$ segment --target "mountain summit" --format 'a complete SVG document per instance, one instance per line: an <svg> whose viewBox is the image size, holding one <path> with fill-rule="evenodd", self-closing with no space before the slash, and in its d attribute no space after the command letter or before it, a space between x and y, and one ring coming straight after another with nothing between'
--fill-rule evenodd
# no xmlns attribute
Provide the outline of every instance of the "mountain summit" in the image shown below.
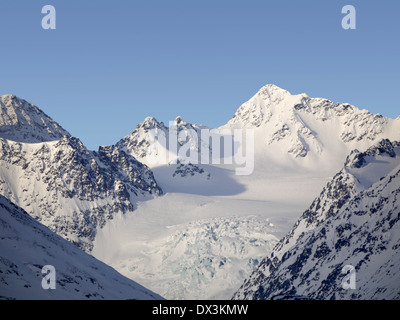
<svg viewBox="0 0 400 320"><path fill-rule="evenodd" d="M367 110L362 110L347 103L335 103L325 98L311 98L305 93L293 94L272 84L268 84L260 89L253 97L239 107L233 117L223 128L250 128L255 130L256 148L259 152L262 159L268 157L271 161L281 164L288 164L293 163L292 159L297 159L296 166L308 165L315 168L315 162L323 161L328 165L333 159L337 159L336 163L342 163L349 152L354 149L364 149L384 138L395 140L400 140L400 118L391 119L378 114L372 114Z"/></svg>
<svg viewBox="0 0 400 320"><path fill-rule="evenodd" d="M87 251L91 250L96 233L96 228L100 228L117 214L134 210L137 201L160 195L162 191L157 184L150 169L131 156L113 146L101 146L97 152L89 151L78 138L73 137L57 123L37 107L13 95L2 95L0 99L1 112L0 123L0 194L21 207L37 220L47 226L53 231Z"/></svg>
<svg viewBox="0 0 400 320"><path fill-rule="evenodd" d="M230 298L243 282L248 279L235 297L242 298L269 298L278 294L292 294L320 298L333 296L327 286L339 285L338 274L344 262L352 264L360 274L369 274L372 268L363 269L359 265L372 266L364 254L380 258L396 252L398 242L386 242L379 238L381 234L396 241L398 199L398 176L394 171L399 158L399 145L391 141L400 141L400 118L391 119L359 109L347 103L337 103L321 98L311 98L304 93L295 95L274 85L266 85L236 111L235 115L226 125L219 128L216 140L230 143L230 134L236 129L245 129L246 139L230 144L237 150L246 145L246 155L255 170L249 175L236 175L234 163L225 162L218 151L226 148L214 150L212 137L199 138L201 133L210 131L208 127L187 123L180 116L166 125L150 116L114 146L100 146L97 152L87 150L80 140L71 136L38 108L12 95L1 96L0 153L0 193L54 232L166 298L179 299L191 298L202 299ZM204 153L209 161L219 157L221 162L195 163L180 161ZM375 295L367 285L361 297L395 297L394 291L387 295ZM313 262L327 265L328 281ZM280 265L291 267L269 275L265 271ZM374 279L379 280L390 269L383 265ZM265 259L282 237L274 252L273 265ZM303 213L299 228L289 229ZM156 134L164 138L164 144L157 145ZM300 286L313 282L313 291ZM262 285L268 276L271 288ZM248 144L252 146L253 155L247 153ZM338 260L338 255L355 259ZM387 265L398 265L398 261L392 260ZM369 232L379 239L368 238ZM253 139L248 143L247 131ZM391 275L387 280L398 281ZM351 211L350 222L345 219ZM290 292L292 286L300 289ZM165 162L152 162L159 158Z"/></svg>
<svg viewBox="0 0 400 320"><path fill-rule="evenodd" d="M64 135L69 136L71 135L57 123L36 106L11 94L9 94L0 96L0 137L9 140L20 142L35 143L47 141L52 141L61 139Z"/></svg>

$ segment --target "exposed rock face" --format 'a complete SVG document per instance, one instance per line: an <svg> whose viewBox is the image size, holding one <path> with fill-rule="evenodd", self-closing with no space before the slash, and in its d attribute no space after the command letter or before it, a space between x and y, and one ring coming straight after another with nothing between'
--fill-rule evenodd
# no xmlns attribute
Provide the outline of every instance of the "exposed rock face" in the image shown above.
<svg viewBox="0 0 400 320"><path fill-rule="evenodd" d="M134 211L135 202L139 199L149 198L162 194L162 190L157 184L150 169L131 156L113 146L101 146L97 152L88 151L80 140L71 136L38 108L11 95L0 96L1 116L2 122L0 126L0 193L23 208L33 217L60 235L76 244L87 251L91 250L97 228L102 226L118 212Z"/></svg>
<svg viewBox="0 0 400 320"><path fill-rule="evenodd" d="M311 98L305 94L294 95L274 85L270 84L260 89L251 99L240 106L231 120L223 127L248 128L253 128L258 131L262 131L265 143L269 146L276 144L282 148L291 156L295 158L304 158L311 154L318 155L331 150L327 150L328 142L327 137L337 145L343 144L348 151L356 148L367 148L373 143L385 138L393 140L399 139L400 123L399 118L395 120L384 117L379 114L372 114L366 110L361 110L347 103L334 103L329 100L321 98Z"/></svg>
<svg viewBox="0 0 400 320"><path fill-rule="evenodd" d="M261 262L258 268L234 295L234 299L273 299L280 296L299 296L311 299L400 299L400 278L398 266L400 261L400 143L383 140L363 153L355 151L348 158L344 167L324 189L320 195L304 213L292 229L274 248L272 254ZM344 289L342 285L344 278L342 271L346 265L352 265L356 273L356 289Z"/></svg>
<svg viewBox="0 0 400 320"><path fill-rule="evenodd" d="M65 135L70 135L69 133L37 107L34 105L24 100L20 99L14 95L9 94L0 96L0 137L9 140L21 142L33 143L58 140Z"/></svg>

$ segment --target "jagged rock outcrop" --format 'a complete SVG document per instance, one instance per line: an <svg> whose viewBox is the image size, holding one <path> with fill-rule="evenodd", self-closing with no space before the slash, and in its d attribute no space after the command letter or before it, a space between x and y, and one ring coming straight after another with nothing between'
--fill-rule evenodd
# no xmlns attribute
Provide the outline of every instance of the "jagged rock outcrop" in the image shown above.
<svg viewBox="0 0 400 320"><path fill-rule="evenodd" d="M87 150L80 140L68 134L60 136L65 131L49 131L49 128L56 129L61 127L49 118L36 107L15 97L1 96L1 100L7 105L15 106L15 110L19 111L14 127L9 135L5 135L8 139L0 137L0 193L23 208L33 217L47 226L53 231L90 252L96 233L96 229L101 227L118 212L133 211L137 200L149 198L162 194L162 190L157 184L150 169L125 152L113 146L101 146L97 152ZM24 137L19 141L9 140L17 137ZM0 125L0 132L4 132L4 127ZM29 118L29 125L23 122ZM20 113L25 117L20 121ZM2 117L6 118L3 112Z"/></svg>
<svg viewBox="0 0 400 320"><path fill-rule="evenodd" d="M21 142L33 143L58 140L65 135L69 136L70 134L57 123L36 106L11 94L0 95L0 138Z"/></svg>
<svg viewBox="0 0 400 320"><path fill-rule="evenodd" d="M234 299L273 299L280 296L299 296L311 299L400 299L400 293L400 249L400 144L396 142L392 143L388 140L383 140L364 152L355 151L349 156L343 169L332 179L297 222L289 233L277 243L270 255L261 262L257 270L251 275L234 295ZM356 274L355 290L343 287L344 275L341 270L347 265L353 266Z"/></svg>

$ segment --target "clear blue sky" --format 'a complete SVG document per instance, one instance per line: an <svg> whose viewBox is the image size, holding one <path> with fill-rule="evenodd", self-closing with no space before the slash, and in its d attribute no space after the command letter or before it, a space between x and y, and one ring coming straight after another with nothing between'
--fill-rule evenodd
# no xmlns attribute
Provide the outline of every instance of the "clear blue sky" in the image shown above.
<svg viewBox="0 0 400 320"><path fill-rule="evenodd" d="M167 123L179 114L187 121L215 127L224 124L231 118L238 107L266 84L273 83L295 94L304 92L313 97L324 97L336 102L348 102L362 108L394 118L400 113L399 93L400 57L400 1L318 0L269 1L241 0L129 0L106 1L46 0L0 0L0 94L12 93L37 105L72 134L82 140L89 149L97 149L98 145L113 144L129 133L148 115ZM345 30L341 28L342 6L352 4L357 10L356 30ZM57 30L42 30L42 7L48 3L56 8Z"/></svg>

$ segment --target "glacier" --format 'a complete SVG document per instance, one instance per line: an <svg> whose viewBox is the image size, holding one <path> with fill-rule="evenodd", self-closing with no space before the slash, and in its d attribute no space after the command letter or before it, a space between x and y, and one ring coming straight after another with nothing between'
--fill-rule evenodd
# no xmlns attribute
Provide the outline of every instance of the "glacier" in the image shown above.
<svg viewBox="0 0 400 320"><path fill-rule="evenodd" d="M232 119L218 129L251 129L254 133L254 172L249 175L236 175L235 165L190 163L176 161L153 164L147 161L149 155L154 149L148 134L150 130L160 130L168 136L169 126L149 116L129 134L114 145L101 147L96 151L87 150L78 138L73 137L38 108L12 95L0 96L2 120L0 127L0 193L52 230L124 275L167 299L228 299L233 296L288 233L299 218L341 169L347 157L355 157L383 139L400 141L400 117L392 119L360 109L347 103L335 103L323 98L311 98L306 93L294 94L270 84L263 87L252 97L238 108ZM208 127L185 122L180 116L173 123L177 128L182 143L189 144L191 149L200 152L204 144L189 134ZM361 185L367 186L381 176L382 170L378 162L367 163L375 169L349 169Z"/></svg>

